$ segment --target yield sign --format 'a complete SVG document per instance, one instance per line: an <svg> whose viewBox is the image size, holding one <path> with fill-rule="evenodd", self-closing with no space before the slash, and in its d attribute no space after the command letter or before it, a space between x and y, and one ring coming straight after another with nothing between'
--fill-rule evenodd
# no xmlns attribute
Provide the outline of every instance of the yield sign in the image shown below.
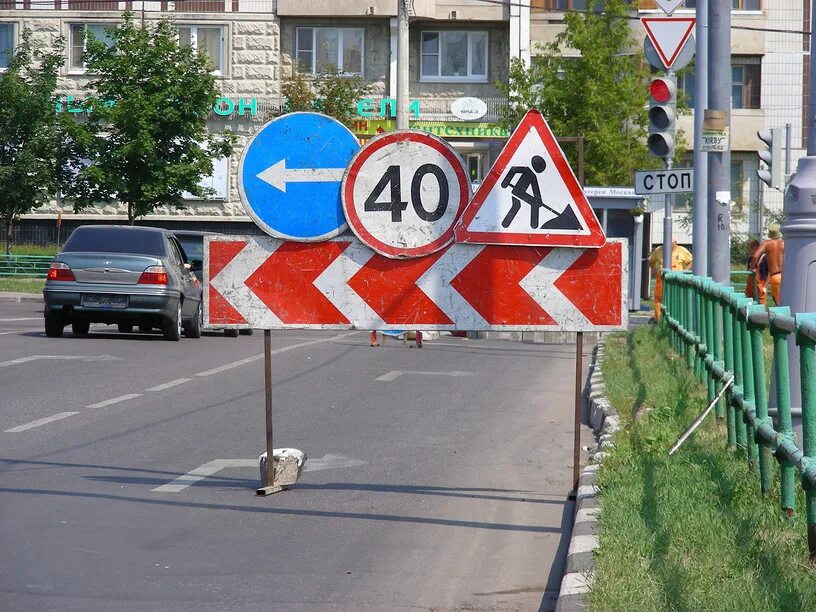
<svg viewBox="0 0 816 612"><path fill-rule="evenodd" d="M661 9L668 15L670 15L682 4L684 0L656 0L656 2Z"/></svg>
<svg viewBox="0 0 816 612"><path fill-rule="evenodd" d="M512 134L487 176L467 206L455 230L456 242L541 246L601 247L606 241L602 228L553 134L541 113L530 109Z"/></svg>
<svg viewBox="0 0 816 612"><path fill-rule="evenodd" d="M696 20L692 17L645 17L641 19L648 37L654 45L667 70L671 69L680 52L692 33Z"/></svg>

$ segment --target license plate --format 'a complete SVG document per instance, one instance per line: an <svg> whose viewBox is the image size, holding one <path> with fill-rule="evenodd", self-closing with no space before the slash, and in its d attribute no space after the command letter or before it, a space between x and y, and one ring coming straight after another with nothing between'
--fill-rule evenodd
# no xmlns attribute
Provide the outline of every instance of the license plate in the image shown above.
<svg viewBox="0 0 816 612"><path fill-rule="evenodd" d="M124 309L128 307L128 296L118 295L94 294L82 295L81 302L82 306L88 308L113 309Z"/></svg>

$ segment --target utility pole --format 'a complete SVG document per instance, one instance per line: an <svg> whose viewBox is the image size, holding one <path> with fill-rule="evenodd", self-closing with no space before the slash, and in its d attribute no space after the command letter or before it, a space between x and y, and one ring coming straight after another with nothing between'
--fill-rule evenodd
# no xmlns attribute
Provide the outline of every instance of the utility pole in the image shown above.
<svg viewBox="0 0 816 612"><path fill-rule="evenodd" d="M708 209L708 242L709 246L708 267L709 276L715 281L724 284L730 284L730 236L731 230L730 207L731 198L730 171L731 47L731 18L732 0L709 0L709 105L713 111L710 115L722 121L722 127L730 133L723 151L711 151L708 155L709 204Z"/></svg>
<svg viewBox="0 0 816 612"><path fill-rule="evenodd" d="M702 131L704 112L708 105L708 8L709 0L697 0L696 17L694 116L694 147L693 154L694 182L693 186L694 198L692 221L693 249L693 274L706 277L708 268L708 157L702 149Z"/></svg>
<svg viewBox="0 0 816 612"><path fill-rule="evenodd" d="M397 130L404 130L409 128L408 108L409 98L409 25L406 0L398 0L398 44L397 61L396 126Z"/></svg>

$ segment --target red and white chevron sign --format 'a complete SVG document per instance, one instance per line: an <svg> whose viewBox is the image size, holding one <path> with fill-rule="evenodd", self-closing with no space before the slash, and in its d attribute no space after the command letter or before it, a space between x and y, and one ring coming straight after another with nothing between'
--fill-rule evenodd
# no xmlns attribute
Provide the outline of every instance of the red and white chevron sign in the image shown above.
<svg viewBox="0 0 816 612"><path fill-rule="evenodd" d="M300 328L386 330L607 331L623 329L626 321L627 251L625 242L611 239L601 248L587 249L469 244L455 243L431 255L414 259L391 259L378 254L348 234L321 243L297 243L259 236L215 236L206 238L204 261L205 297L205 323L212 326L269 329Z"/></svg>

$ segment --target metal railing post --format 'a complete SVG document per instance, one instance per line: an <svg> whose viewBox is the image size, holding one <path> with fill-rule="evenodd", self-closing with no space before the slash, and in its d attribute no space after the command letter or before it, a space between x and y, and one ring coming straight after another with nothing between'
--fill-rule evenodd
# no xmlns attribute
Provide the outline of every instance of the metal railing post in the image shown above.
<svg viewBox="0 0 816 612"><path fill-rule="evenodd" d="M816 341L802 332L802 324L816 322L816 314L796 314L797 331L796 342L800 349L800 383L801 387L804 461L805 468L812 466L816 452L816 365L814 361L816 353ZM804 477L802 481L806 496L806 509L808 540L811 563L816 559L816 492Z"/></svg>
<svg viewBox="0 0 816 612"><path fill-rule="evenodd" d="M723 315L724 351L724 360L726 372L734 376L734 341L733 310L732 306L733 292L731 288L723 288L721 296L721 300ZM735 409L733 401L734 388L733 385L725 397L726 403L725 408L726 412L727 434L727 446L731 448L735 448L737 441L736 434Z"/></svg>
<svg viewBox="0 0 816 612"><path fill-rule="evenodd" d="M695 332L694 313L694 284L693 286L694 277L686 275L684 284L685 290L684 296L686 313L687 313L685 329L687 333L687 343L685 356L687 365L692 372L695 362L696 348L694 337L696 336Z"/></svg>
<svg viewBox="0 0 816 612"><path fill-rule="evenodd" d="M723 287L716 283L711 284L713 312L713 359L714 363L723 362L723 311L721 299ZM715 410L717 418L723 419L725 415L725 399L723 396L717 403ZM714 382L714 389L715 395L721 390L724 380L717 380L712 369L712 379Z"/></svg>
<svg viewBox="0 0 816 612"><path fill-rule="evenodd" d="M794 330L795 326L786 329L778 325L781 316L785 316L790 320L791 312L789 307L777 307L769 309L770 317L770 332L773 339L773 363L775 379L776 399L778 414L779 434L781 438L789 440L795 444L796 440L793 428L790 399L790 382L787 337ZM793 517L796 507L796 468L790 460L780 459L780 498L782 511L789 518Z"/></svg>
<svg viewBox="0 0 816 612"><path fill-rule="evenodd" d="M744 307L739 309L740 327L740 335L742 347L743 369L743 400L742 404L743 418L746 422L748 458L751 471L758 472L759 468L759 451L756 439L756 428L747 418L747 412L755 410L753 363L751 342L747 327L747 311L753 300L747 299Z"/></svg>
<svg viewBox="0 0 816 612"><path fill-rule="evenodd" d="M739 310L743 304L749 301L743 297L735 297L732 301L732 313L734 345L734 371L735 381L732 393L733 402L735 409L735 422L737 446L747 450L747 427L742 411L742 404L744 392L744 368L742 334L742 323L739 316Z"/></svg>
<svg viewBox="0 0 816 612"><path fill-rule="evenodd" d="M714 285L714 281L707 279L703 282L704 305L706 322L705 331L705 343L707 348L706 352L705 361L707 376L706 382L708 395L707 394L708 403L712 402L716 395L716 387L714 374L715 348L716 341L714 335L714 309L712 295Z"/></svg>
<svg viewBox="0 0 816 612"><path fill-rule="evenodd" d="M751 305L746 308L746 316L748 332L750 337L753 367L754 389L754 398L756 414L755 426L756 430L764 424L766 424L773 429L773 421L768 415L768 407L765 377L765 366L762 333L764 325L758 324L750 319L750 315L757 313L763 315L767 312L765 306L759 305ZM773 491L774 469L772 450L761 437L756 440L758 446L761 489L763 494L768 495Z"/></svg>
<svg viewBox="0 0 816 612"><path fill-rule="evenodd" d="M696 310L698 314L695 329L695 333L697 340L697 347L695 365L695 372L701 384L705 384L705 366L704 362L705 354L705 331L706 327L705 320L706 319L704 306L703 293L703 277L697 277L694 282L695 294Z"/></svg>

